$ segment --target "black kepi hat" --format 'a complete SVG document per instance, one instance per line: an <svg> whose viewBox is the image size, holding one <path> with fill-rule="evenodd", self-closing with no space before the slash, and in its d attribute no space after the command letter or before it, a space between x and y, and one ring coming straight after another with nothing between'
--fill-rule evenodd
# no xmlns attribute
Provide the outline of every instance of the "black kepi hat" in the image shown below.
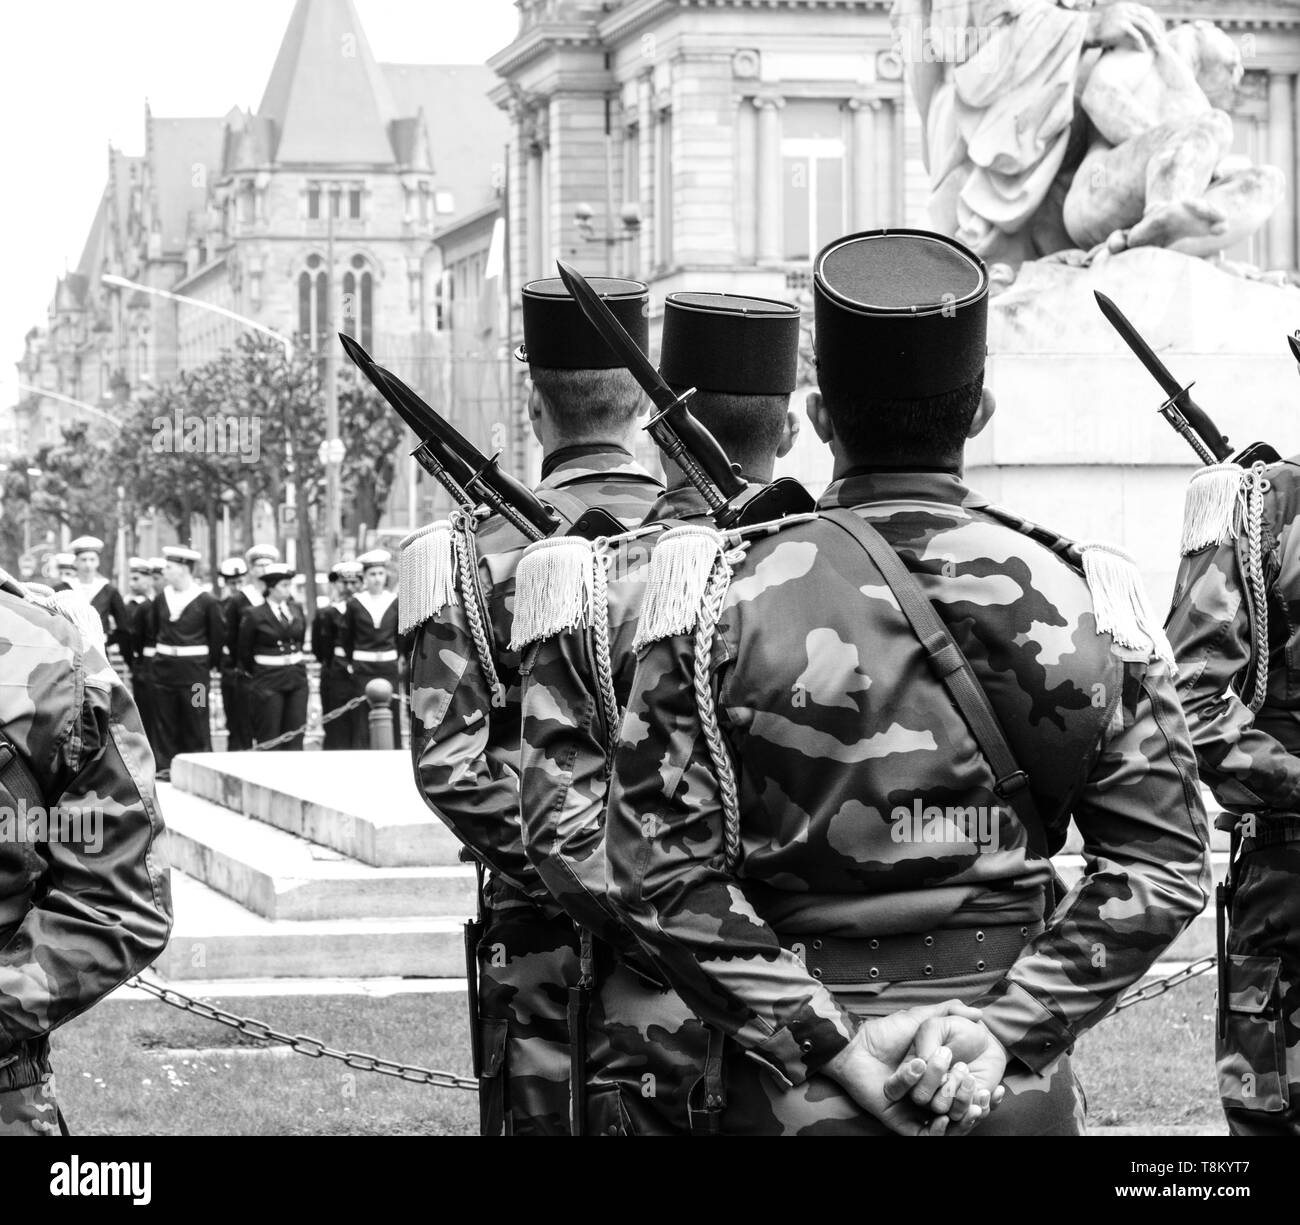
<svg viewBox="0 0 1300 1225"><path fill-rule="evenodd" d="M908 399L934 397L976 380L985 365L989 278L981 259L953 238L923 230L897 229L858 233L835 240L819 253L814 264L815 342L819 385L824 392L858 390L869 397Z"/></svg>
<svg viewBox="0 0 1300 1225"><path fill-rule="evenodd" d="M671 386L742 395L778 395L791 393L796 387L801 313L799 307L784 301L724 293L680 292L666 296L659 372Z"/></svg>
<svg viewBox="0 0 1300 1225"><path fill-rule="evenodd" d="M520 360L542 367L565 369L602 369L623 368L624 362L604 341L587 318L559 277L532 281L522 288L524 342L514 355ZM642 282L627 279L593 277L587 282L603 300L644 353L649 349L649 306L648 287Z"/></svg>

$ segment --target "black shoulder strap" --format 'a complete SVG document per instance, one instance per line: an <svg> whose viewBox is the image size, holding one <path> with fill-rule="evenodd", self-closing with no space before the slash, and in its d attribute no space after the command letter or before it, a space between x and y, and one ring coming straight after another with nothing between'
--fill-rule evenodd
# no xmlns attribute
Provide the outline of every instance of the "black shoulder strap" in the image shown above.
<svg viewBox="0 0 1300 1225"><path fill-rule="evenodd" d="M1033 850L1047 859L1046 833L1028 785L1028 776L1019 768L991 705L970 664L916 579L881 534L861 517L845 507L822 512L822 517L845 531L863 548L883 577L926 652L933 669L968 724L971 733L994 773L996 795L1007 801L1026 830Z"/></svg>
<svg viewBox="0 0 1300 1225"><path fill-rule="evenodd" d="M29 765L4 733L0 731L0 789L6 790L15 801L25 801L28 808L42 808L45 804L45 796Z"/></svg>

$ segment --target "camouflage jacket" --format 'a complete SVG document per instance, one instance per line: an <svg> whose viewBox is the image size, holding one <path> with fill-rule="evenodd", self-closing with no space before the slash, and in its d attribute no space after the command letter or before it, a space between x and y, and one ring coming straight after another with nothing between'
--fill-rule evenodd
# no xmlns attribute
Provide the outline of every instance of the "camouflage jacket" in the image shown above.
<svg viewBox="0 0 1300 1225"><path fill-rule="evenodd" d="M737 776L743 850L735 872L725 870L720 794L692 692L693 636L668 638L645 647L634 679L610 787L605 843L612 899L669 981L706 1021L722 1029L788 1083L799 1083L845 1046L858 1022L782 943L808 935L863 937L1037 921L1042 917L1050 863L1029 848L1030 835L994 792L992 772L877 570L846 532L821 520L798 523L752 543L736 567L713 641L712 686L719 720ZM1085 875L994 988L973 1002L1010 1053L1034 1071L1048 1067L1137 979L1206 902L1206 826L1187 732L1168 666L1099 634L1085 578L948 473L858 473L830 485L819 505L851 507L871 521L911 570L969 659L1028 778L1050 849L1059 849L1072 815L1084 842Z"/></svg>
<svg viewBox="0 0 1300 1225"><path fill-rule="evenodd" d="M99 647L85 645L79 631L59 614L6 592L0 592L0 726L47 798L44 814L0 812L0 1069L16 1045L41 1036L74 1017L156 958L166 945L172 920L169 883L158 843L163 828L154 793L154 764L135 705Z"/></svg>
<svg viewBox="0 0 1300 1225"><path fill-rule="evenodd" d="M606 727L597 681L591 632L573 631L550 637L525 653L521 758L521 798L525 851L550 891L572 917L616 946L623 945L628 937L607 905L604 848L604 817L608 777L608 748L619 729ZM613 687L620 708L626 703L636 665L633 643L648 565L658 533L645 531L613 543L607 554L607 614ZM675 522L709 520L707 504L698 492L689 486L665 492L654 504L644 524L670 526Z"/></svg>
<svg viewBox="0 0 1300 1225"><path fill-rule="evenodd" d="M1167 630L1179 663L1178 685L1203 778L1220 804L1237 814L1266 812L1300 815L1300 622L1300 553L1296 546L1300 509L1300 461L1299 457L1266 468L1269 485L1263 497L1263 571L1268 619L1267 692L1261 709L1251 714L1253 639L1242 560L1246 547L1245 533L1184 555L1177 575Z"/></svg>
<svg viewBox="0 0 1300 1225"><path fill-rule="evenodd" d="M518 764L522 712L518 654L509 650L515 569L528 542L514 527L496 517L485 520L476 533L480 577L490 620L500 691L490 692L478 660L463 604L453 604L415 630L410 663L412 750L417 785L432 811L504 882L542 901L549 896L524 852L519 815ZM535 489L544 501L549 491L565 491L587 505L602 506L629 527L639 524L662 489L660 483L625 451L614 449L564 458Z"/></svg>

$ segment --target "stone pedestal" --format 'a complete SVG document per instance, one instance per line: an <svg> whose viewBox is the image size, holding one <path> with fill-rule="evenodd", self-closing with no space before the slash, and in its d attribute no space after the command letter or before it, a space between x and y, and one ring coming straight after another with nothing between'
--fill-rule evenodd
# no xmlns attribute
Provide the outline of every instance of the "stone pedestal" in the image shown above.
<svg viewBox="0 0 1300 1225"><path fill-rule="evenodd" d="M1122 545L1138 559L1156 607L1166 607L1177 565L1184 489L1199 460L1156 412L1164 398L1158 386L1101 315L1092 293L1098 289L1116 302L1180 380L1196 382L1192 394L1237 447L1262 438L1287 456L1300 450L1300 379L1285 336L1300 325L1300 289L1241 278L1202 260L1159 249L1130 250L1082 269L1041 261L1025 265L1014 284L990 303L988 384L999 399L997 415L968 451L968 483L994 499L1078 539L1102 538Z"/></svg>

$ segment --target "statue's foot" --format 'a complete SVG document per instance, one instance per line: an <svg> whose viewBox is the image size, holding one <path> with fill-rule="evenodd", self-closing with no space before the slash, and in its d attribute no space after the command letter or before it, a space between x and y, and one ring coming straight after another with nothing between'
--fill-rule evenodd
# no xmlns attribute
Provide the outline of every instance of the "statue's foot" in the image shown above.
<svg viewBox="0 0 1300 1225"><path fill-rule="evenodd" d="M1202 237L1226 232L1227 218L1223 212L1202 198L1190 198L1160 204L1151 209L1128 233L1126 244L1129 248L1147 245L1167 247L1182 239Z"/></svg>
<svg viewBox="0 0 1300 1225"><path fill-rule="evenodd" d="M1093 252L1100 254L1101 250L1111 254L1116 254L1126 249L1129 245L1129 229L1117 229L1110 234L1107 239L1097 245Z"/></svg>

